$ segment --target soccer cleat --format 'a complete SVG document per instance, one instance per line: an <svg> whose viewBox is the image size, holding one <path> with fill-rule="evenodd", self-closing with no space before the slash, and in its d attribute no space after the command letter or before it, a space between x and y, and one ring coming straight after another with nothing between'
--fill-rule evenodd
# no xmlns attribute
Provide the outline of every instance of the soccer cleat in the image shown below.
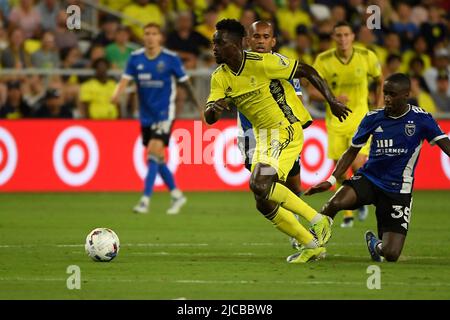
<svg viewBox="0 0 450 320"><path fill-rule="evenodd" d="M352 228L354 223L354 218L352 217L347 217L343 219L343 221L340 226L342 227L340 228Z"/></svg>
<svg viewBox="0 0 450 320"><path fill-rule="evenodd" d="M169 214L178 214L182 206L187 202L187 198L183 196L182 196L178 198L172 198L170 207L167 211L166 213Z"/></svg>
<svg viewBox="0 0 450 320"><path fill-rule="evenodd" d="M366 231L365 236L366 243L370 254L373 261L379 262L383 262L383 257L377 252L376 247L381 241L378 239L372 231Z"/></svg>
<svg viewBox="0 0 450 320"><path fill-rule="evenodd" d="M321 246L326 244L329 240L331 236L331 226L333 222L331 218L327 216L323 216L323 218L312 226L311 229L312 229L312 233L318 241Z"/></svg>
<svg viewBox="0 0 450 320"><path fill-rule="evenodd" d="M367 219L369 213L368 206L364 205L359 208L358 209L358 219L359 221L363 221Z"/></svg>
<svg viewBox="0 0 450 320"><path fill-rule="evenodd" d="M135 213L146 214L148 213L149 205L149 204L142 200L140 200L138 204L133 208L133 210Z"/></svg>
<svg viewBox="0 0 450 320"><path fill-rule="evenodd" d="M291 255L286 259L288 263L305 263L311 261L315 261L326 257L326 251L325 247L316 247L318 248L313 248L311 249L307 248L303 248L301 251Z"/></svg>

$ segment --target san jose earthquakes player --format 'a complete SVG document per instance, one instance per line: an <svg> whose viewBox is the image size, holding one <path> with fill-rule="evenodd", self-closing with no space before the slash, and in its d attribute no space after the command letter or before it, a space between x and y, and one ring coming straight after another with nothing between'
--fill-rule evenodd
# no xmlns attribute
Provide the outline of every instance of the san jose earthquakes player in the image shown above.
<svg viewBox="0 0 450 320"><path fill-rule="evenodd" d="M261 53L270 53L276 44L276 38L274 35L274 28L271 22L265 21L256 21L248 28L248 44L251 51ZM250 171L251 169L251 162L256 144L255 137L253 131L253 127L249 120L238 110L237 124L238 122L238 146L244 158L245 167ZM291 169L286 180L285 185L294 193L299 196L301 195L300 160L299 154ZM312 118L308 111L302 104L300 119L304 130L312 124ZM301 101L302 92L299 79L294 79L289 81L294 88L297 95ZM290 239L291 244L294 249L299 249L300 245L294 237ZM289 85L286 80L286 85Z"/></svg>
<svg viewBox="0 0 450 320"><path fill-rule="evenodd" d="M148 157L148 172L146 177L143 195L133 210L138 213L148 213L149 203L157 173L161 176L170 191L172 199L171 207L166 212L170 214L177 214L182 206L187 202L186 198L176 186L174 178L167 166L165 160L165 148L169 143L170 134L175 114L176 80L187 89L189 96L200 110L200 106L195 97L187 75L184 70L181 60L177 54L162 47L162 33L158 24L150 23L144 27L144 48L134 51L128 61L126 69L114 93L112 100L117 101L120 95L126 88L130 80L134 80L137 86L139 101L139 116L141 124L142 140L147 149Z"/></svg>
<svg viewBox="0 0 450 320"><path fill-rule="evenodd" d="M388 77L384 83L384 94L385 108L370 112L365 116L352 140L352 144L339 160L335 169L328 180L320 183L306 191L308 195L327 190L336 182L336 178L346 171L360 150L372 136L369 160L350 180L346 180L344 184L324 206L321 213L334 218L338 211L345 209L354 209L364 205L373 204L376 208L378 237L371 231L365 232L365 238L372 260L380 262L383 258L389 261L397 261L403 248L410 221L412 206L412 193L414 178L414 173L422 145L425 139L432 145L437 144L446 155L450 157L450 140L442 131L431 115L419 107L407 104L407 100L410 90L410 78L403 74L397 73Z"/></svg>

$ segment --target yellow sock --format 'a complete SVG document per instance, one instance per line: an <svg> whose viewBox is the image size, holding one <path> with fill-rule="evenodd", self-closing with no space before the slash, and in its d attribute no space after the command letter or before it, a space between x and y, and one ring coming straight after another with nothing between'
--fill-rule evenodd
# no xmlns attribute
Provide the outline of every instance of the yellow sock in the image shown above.
<svg viewBox="0 0 450 320"><path fill-rule="evenodd" d="M284 208L279 206L275 213L274 218L268 217L272 222L276 228L289 236L293 237L300 243L308 247L315 246L314 238L312 234L295 218L293 214Z"/></svg>
<svg viewBox="0 0 450 320"><path fill-rule="evenodd" d="M311 207L305 202L283 185L279 183L275 183L270 193L269 192L268 200L271 200L279 204L284 208L297 214L302 216L311 223L314 223L318 218L318 212Z"/></svg>
<svg viewBox="0 0 450 320"><path fill-rule="evenodd" d="M351 210L345 210L344 213L344 218L353 218L353 211ZM336 190L338 190L342 185L342 181L338 180L336 184Z"/></svg>

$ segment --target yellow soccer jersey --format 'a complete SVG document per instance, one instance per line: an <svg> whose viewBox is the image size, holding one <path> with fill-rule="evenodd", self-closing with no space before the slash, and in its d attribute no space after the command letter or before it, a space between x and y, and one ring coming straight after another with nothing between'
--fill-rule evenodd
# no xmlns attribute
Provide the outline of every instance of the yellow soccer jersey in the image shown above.
<svg viewBox="0 0 450 320"><path fill-rule="evenodd" d="M116 106L110 102L112 96L116 85L115 81L110 79L104 84L94 78L87 81L81 85L80 92L80 101L88 104L89 110L89 114L91 119L114 119L118 118L118 111Z"/></svg>
<svg viewBox="0 0 450 320"><path fill-rule="evenodd" d="M375 54L371 51L367 49L354 46L352 55L349 61L345 65L337 56L336 49L330 49L318 55L313 66L327 82L335 96L346 95L348 99L347 105L352 111L344 122L339 122L338 118L334 117L327 106L326 119L327 130L332 133L341 134L353 133L357 128L363 118L368 111L368 93L369 77L375 78L381 76L381 66Z"/></svg>
<svg viewBox="0 0 450 320"><path fill-rule="evenodd" d="M236 74L225 64L220 65L214 72L211 79L211 89L207 104L223 98L228 98L252 124L254 128L265 128L269 129L283 127L299 121L302 125L311 120L311 116L297 96L293 87L287 80L292 80L299 63L295 60L287 58L277 53L257 53L244 51L244 57L241 66Z"/></svg>

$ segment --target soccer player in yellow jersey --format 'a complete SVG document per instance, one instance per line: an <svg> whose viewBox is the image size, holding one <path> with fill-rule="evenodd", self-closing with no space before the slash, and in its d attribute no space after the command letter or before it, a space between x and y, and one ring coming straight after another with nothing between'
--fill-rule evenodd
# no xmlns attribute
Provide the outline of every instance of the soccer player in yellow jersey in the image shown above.
<svg viewBox="0 0 450 320"><path fill-rule="evenodd" d="M311 66L287 58L276 53L261 54L243 51L242 41L245 35L245 29L237 20L225 19L217 23L213 40L215 61L220 65L212 75L211 82L211 89L205 112L206 123L212 124L218 121L223 111L233 105L252 123L255 135L256 145L251 168L250 188L255 196L257 209L281 231L297 240L304 247L301 251L288 257L288 262L300 263L318 259L324 256L326 251L322 245L327 242L331 234L331 222L305 203L280 182L285 181L288 173L302 148L303 140L303 133L299 116L300 101L297 97L291 84L283 85L280 79L307 78L327 99L335 116L344 121L350 109L335 98L325 82ZM300 215L310 222L316 238L296 219L292 213Z"/></svg>
<svg viewBox="0 0 450 320"><path fill-rule="evenodd" d="M345 22L341 22L334 26L333 37L336 43L336 48L328 50L318 55L313 66L327 82L337 99L348 106L353 111L343 124L332 117L331 110L327 107L326 118L326 125L328 133L328 157L336 162L351 144L351 140L358 126L365 115L369 110L368 101L369 89L369 78L373 78L377 86L375 103L377 108L381 108L383 103L382 94L382 75L380 63L375 54L367 49L353 46L355 36L350 25ZM369 152L368 145L360 150L351 167L354 173L365 163ZM353 227L353 211L345 211L344 220L340 227ZM359 208L359 219L363 220L367 217L368 209L364 207ZM312 88L310 96L321 99L321 95ZM340 180L341 183L347 177L343 176Z"/></svg>
<svg viewBox="0 0 450 320"><path fill-rule="evenodd" d="M273 48L276 44L276 38L274 35L274 28L271 22L265 21L255 21L248 29L248 45L251 51L261 53L271 53ZM245 160L245 167L250 170L252 158L255 146L255 140L251 123L246 119L244 115L238 112L238 126L239 130L238 139L238 145ZM300 156L299 154L287 176L285 184L292 192L299 196L301 195L300 162ZM300 100L302 105L299 109L299 119L304 130L312 124L312 118L308 111L304 106L301 100L302 93L299 79L294 79L288 84L293 85L297 96ZM295 238L290 238L292 247L298 249L299 245ZM280 80L283 86L288 80Z"/></svg>

